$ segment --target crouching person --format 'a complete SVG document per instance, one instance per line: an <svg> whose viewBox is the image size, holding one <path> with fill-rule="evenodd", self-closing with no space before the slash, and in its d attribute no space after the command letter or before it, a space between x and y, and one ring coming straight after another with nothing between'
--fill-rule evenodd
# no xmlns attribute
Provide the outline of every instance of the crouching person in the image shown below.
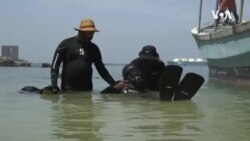
<svg viewBox="0 0 250 141"><path fill-rule="evenodd" d="M120 81L115 84L117 84L118 83L120 87L114 87L106 88L106 89L101 92L103 93L119 93L124 92L122 93L133 92L145 92L149 90L156 91L159 89L159 81L162 71L165 66L164 62L160 59L159 55L157 52L155 47L151 45L148 45L143 47L141 51L139 53L139 57L133 60L127 65L123 68L122 73L123 77L123 81Z"/></svg>

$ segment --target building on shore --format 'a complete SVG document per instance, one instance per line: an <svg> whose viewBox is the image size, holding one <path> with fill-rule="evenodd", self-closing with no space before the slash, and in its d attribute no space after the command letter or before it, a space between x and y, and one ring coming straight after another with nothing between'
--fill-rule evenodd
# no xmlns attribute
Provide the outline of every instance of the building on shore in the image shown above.
<svg viewBox="0 0 250 141"><path fill-rule="evenodd" d="M28 61L21 59L19 59L19 50L17 45L2 45L2 55L0 57L0 66L29 66L27 67L31 66L31 62L30 64Z"/></svg>
<svg viewBox="0 0 250 141"><path fill-rule="evenodd" d="M18 54L19 54L18 50L18 46L16 45L2 45L2 55L0 56L10 58L14 60L15 61L17 61L19 59Z"/></svg>

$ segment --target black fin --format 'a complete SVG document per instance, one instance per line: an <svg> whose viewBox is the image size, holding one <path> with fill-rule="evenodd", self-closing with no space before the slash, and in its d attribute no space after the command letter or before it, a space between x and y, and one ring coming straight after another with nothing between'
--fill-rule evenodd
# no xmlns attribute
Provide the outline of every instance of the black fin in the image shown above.
<svg viewBox="0 0 250 141"><path fill-rule="evenodd" d="M164 69L161 75L161 77L159 83L160 100L167 101L171 101L176 89L178 85L182 74L183 68L179 66L175 65L167 65Z"/></svg>

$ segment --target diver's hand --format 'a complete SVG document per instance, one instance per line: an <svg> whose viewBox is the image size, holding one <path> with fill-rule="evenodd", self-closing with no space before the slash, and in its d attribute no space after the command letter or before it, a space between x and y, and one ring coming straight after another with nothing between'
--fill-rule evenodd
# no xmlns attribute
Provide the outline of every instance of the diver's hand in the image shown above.
<svg viewBox="0 0 250 141"><path fill-rule="evenodd" d="M58 86L54 87L52 87L52 94L57 94L61 93L61 92Z"/></svg>
<svg viewBox="0 0 250 141"><path fill-rule="evenodd" d="M115 89L119 90L123 90L128 88L128 84L124 81L116 81L113 87Z"/></svg>
<svg viewBox="0 0 250 141"><path fill-rule="evenodd" d="M58 86L50 86L52 85L48 86L44 88L43 87L42 94L57 94L61 93L61 92Z"/></svg>

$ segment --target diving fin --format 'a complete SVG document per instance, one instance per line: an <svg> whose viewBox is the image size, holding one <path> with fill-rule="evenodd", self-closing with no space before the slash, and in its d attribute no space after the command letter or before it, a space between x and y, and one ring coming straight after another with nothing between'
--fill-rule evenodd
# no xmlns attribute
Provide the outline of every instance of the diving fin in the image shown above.
<svg viewBox="0 0 250 141"><path fill-rule="evenodd" d="M160 100L165 101L171 101L176 89L177 88L182 74L183 68L181 66L173 65L167 65L163 70L159 83L159 86Z"/></svg>

